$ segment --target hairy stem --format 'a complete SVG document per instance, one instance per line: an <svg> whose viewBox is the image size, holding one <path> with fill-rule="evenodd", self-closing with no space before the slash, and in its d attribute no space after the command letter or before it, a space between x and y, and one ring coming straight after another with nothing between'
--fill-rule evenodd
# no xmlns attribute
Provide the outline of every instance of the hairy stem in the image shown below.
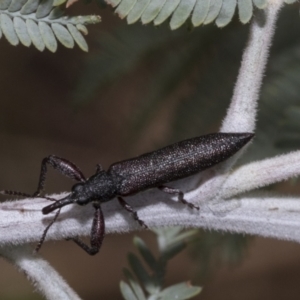
<svg viewBox="0 0 300 300"><path fill-rule="evenodd" d="M25 273L27 277L33 284L46 298L50 300L65 299L71 299L78 300L80 299L77 294L73 291L60 275L44 260L38 256L32 254L32 250L27 246L9 247L2 247L0 250L0 255L9 261L13 263L21 272Z"/></svg>
<svg viewBox="0 0 300 300"><path fill-rule="evenodd" d="M250 27L250 34L246 48L243 55L242 61L234 91L232 100L221 128L220 132L253 132L255 127L257 104L262 83L263 76L269 55L269 51L274 33L279 10L283 4L283 0L270 0L267 9L256 11L255 16Z"/></svg>

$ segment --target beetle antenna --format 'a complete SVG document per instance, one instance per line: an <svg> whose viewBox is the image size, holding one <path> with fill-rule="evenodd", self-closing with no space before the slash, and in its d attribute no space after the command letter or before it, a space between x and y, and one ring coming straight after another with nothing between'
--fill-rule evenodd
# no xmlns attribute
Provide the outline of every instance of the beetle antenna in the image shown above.
<svg viewBox="0 0 300 300"><path fill-rule="evenodd" d="M15 196L30 197L31 199L32 195L25 193L16 191L6 190L2 190L1 189L0 194L5 195L11 195Z"/></svg>
<svg viewBox="0 0 300 300"><path fill-rule="evenodd" d="M64 198L63 198L59 200L55 200L55 203L54 203L43 208L42 211L43 214L48 214L53 211L57 209L59 209L69 204L74 203L74 199L71 199L70 196L72 194L69 194L69 195Z"/></svg>
<svg viewBox="0 0 300 300"><path fill-rule="evenodd" d="M17 196L31 198L41 198L51 201L56 201L58 200L49 197L43 196L32 195L30 194L17 191L6 190L2 190L1 192L0 190L0 194L5 195Z"/></svg>
<svg viewBox="0 0 300 300"><path fill-rule="evenodd" d="M39 251L43 244L45 240L47 233L52 225L54 224L58 217L60 213L62 207L69 204L73 203L73 201L74 200L70 199L70 194L66 196L66 197L59 200L55 200L55 199L52 200L56 202L52 204L43 208L42 210L43 214L48 214L53 211L57 209L59 209L58 210L55 215L51 222L50 222L44 230L43 234L34 251L36 253Z"/></svg>
<svg viewBox="0 0 300 300"><path fill-rule="evenodd" d="M44 230L44 231L41 238L38 243L34 251L34 253L37 253L39 251L43 244L48 231L50 228L54 223L57 219L60 213L61 209L62 208L59 208L51 222L50 222Z"/></svg>

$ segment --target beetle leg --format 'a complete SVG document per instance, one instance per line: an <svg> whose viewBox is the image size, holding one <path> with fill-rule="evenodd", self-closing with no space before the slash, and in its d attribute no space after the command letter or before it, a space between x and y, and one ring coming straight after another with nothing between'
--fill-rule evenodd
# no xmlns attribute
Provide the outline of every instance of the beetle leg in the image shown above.
<svg viewBox="0 0 300 300"><path fill-rule="evenodd" d="M79 181L84 181L86 180L83 174L76 165L65 159L61 158L58 157L54 155L51 155L43 159L41 166L41 170L39 180L37 191L32 195L35 196L39 196L42 191L43 191L45 184L47 169L47 164L51 165L53 168L57 170L62 174L69 178Z"/></svg>
<svg viewBox="0 0 300 300"><path fill-rule="evenodd" d="M95 202L93 205L95 209L95 212L92 225L91 232L90 246L86 244L81 240L77 237L67 238L67 240L72 240L80 247L90 255L94 255L98 253L102 243L105 233L105 225L103 213L101 207L99 203Z"/></svg>
<svg viewBox="0 0 300 300"><path fill-rule="evenodd" d="M43 244L48 231L50 228L54 223L57 219L60 213L61 208L59 208L51 222L50 222L44 230L44 231L41 238L36 247L34 251L36 254L39 251Z"/></svg>
<svg viewBox="0 0 300 300"><path fill-rule="evenodd" d="M170 187L164 186L160 186L157 188L164 192L170 194L177 194L178 196L178 200L184 204L189 206L190 208L199 210L199 207L189 202L184 199L184 193L178 189L177 189Z"/></svg>
<svg viewBox="0 0 300 300"><path fill-rule="evenodd" d="M145 228L146 229L149 227L140 219L139 218L137 213L123 198L119 197L118 196L118 200L122 207L132 214L135 221L136 220L139 224L139 225Z"/></svg>

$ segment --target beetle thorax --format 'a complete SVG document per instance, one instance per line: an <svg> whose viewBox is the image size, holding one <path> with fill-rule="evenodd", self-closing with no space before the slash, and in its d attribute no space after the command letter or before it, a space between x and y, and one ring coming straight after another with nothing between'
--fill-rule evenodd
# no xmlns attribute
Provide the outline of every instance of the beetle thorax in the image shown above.
<svg viewBox="0 0 300 300"><path fill-rule="evenodd" d="M73 185L72 191L71 198L73 198L75 203L80 205L84 205L95 200L97 200L101 202L105 202L111 200L115 195L115 187L112 179L110 175L109 175L104 171L102 171L90 177L87 181Z"/></svg>

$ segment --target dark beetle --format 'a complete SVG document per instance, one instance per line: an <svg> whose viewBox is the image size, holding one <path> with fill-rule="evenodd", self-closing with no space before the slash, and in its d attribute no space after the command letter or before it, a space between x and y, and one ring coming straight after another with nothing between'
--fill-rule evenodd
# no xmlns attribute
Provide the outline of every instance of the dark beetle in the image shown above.
<svg viewBox="0 0 300 300"><path fill-rule="evenodd" d="M47 206L42 209L43 214L48 214L54 210L58 209L57 213L52 221L46 228L36 249L37 252L42 245L48 230L58 217L61 208L66 205L75 203L79 205L85 205L92 202L95 210L91 231L91 246L88 246L76 237L68 238L75 242L90 255L96 254L100 249L105 232L105 226L103 214L101 208L101 203L109 201L116 197L121 205L128 211L132 213L135 219L142 226L147 228L144 222L138 218L137 214L133 209L121 196L126 196L134 194L147 189L157 187L162 191L169 194L177 194L178 200L192 208L200 209L191 203L187 202L184 198L183 192L178 189L165 186L166 183L193 175L217 164L227 159L233 155L252 139L253 133L214 133L179 142L156 151L144 154L135 158L122 161L111 165L107 171L103 170L99 164L95 174L87 180L77 166L67 160L51 155L42 161L40 177L37 191L32 195L7 190L0 192L3 194L34 197L38 197L43 190L45 183L47 168L47 163L66 176L80 182L73 186L70 194L63 199L57 200L45 197L47 199L56 202Z"/></svg>

